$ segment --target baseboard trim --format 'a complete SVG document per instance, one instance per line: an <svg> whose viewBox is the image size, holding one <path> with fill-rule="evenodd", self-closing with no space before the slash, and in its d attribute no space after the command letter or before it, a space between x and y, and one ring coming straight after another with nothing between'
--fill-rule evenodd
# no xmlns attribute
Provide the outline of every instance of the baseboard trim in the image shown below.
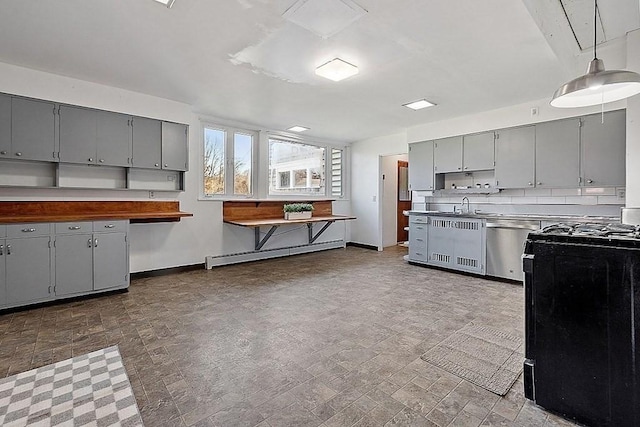
<svg viewBox="0 0 640 427"><path fill-rule="evenodd" d="M353 242L349 242L345 245L348 246L356 247L366 249L377 251L378 251L378 247L376 246L365 244Z"/></svg>
<svg viewBox="0 0 640 427"><path fill-rule="evenodd" d="M216 256L207 256L205 259L205 268L210 269L216 267L247 262L290 256L307 253L335 249L344 248L346 243L342 240L328 242L316 243L309 245L305 245L281 248L264 250L247 252Z"/></svg>
<svg viewBox="0 0 640 427"><path fill-rule="evenodd" d="M180 273L201 269L204 269L205 265L204 263L195 264L175 267L166 268L130 273L131 280L137 279L162 276Z"/></svg>

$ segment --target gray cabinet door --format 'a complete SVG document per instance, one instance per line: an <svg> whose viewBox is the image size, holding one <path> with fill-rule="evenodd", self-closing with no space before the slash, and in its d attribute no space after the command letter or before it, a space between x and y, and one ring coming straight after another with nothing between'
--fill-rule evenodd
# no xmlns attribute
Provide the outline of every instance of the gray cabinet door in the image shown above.
<svg viewBox="0 0 640 427"><path fill-rule="evenodd" d="M56 273L55 282L55 295L60 296L90 292L93 288L93 278L92 251L93 245L92 234L79 234L77 235L65 235L57 236L55 240L55 269Z"/></svg>
<svg viewBox="0 0 640 427"><path fill-rule="evenodd" d="M485 254L486 250L485 239L485 229L481 220L462 218L456 220L452 232L452 238L454 242L454 256L453 263L455 268L459 270L483 274L485 273Z"/></svg>
<svg viewBox="0 0 640 427"><path fill-rule="evenodd" d="M0 94L0 159L11 157L11 96Z"/></svg>
<svg viewBox="0 0 640 427"><path fill-rule="evenodd" d="M494 150L494 131L479 134L463 136L463 171L489 170L493 169L495 164Z"/></svg>
<svg viewBox="0 0 640 427"><path fill-rule="evenodd" d="M526 127L501 130L496 132L497 138L495 142L496 146L495 174L496 180L496 184L498 188L529 188L535 185L534 177L535 151L535 130L534 126L528 126Z"/></svg>
<svg viewBox="0 0 640 427"><path fill-rule="evenodd" d="M422 190L432 190L434 185L433 164L433 141L424 141L415 143L409 144L408 160L409 166L409 190L415 191Z"/></svg>
<svg viewBox="0 0 640 427"><path fill-rule="evenodd" d="M602 123L602 116L597 114L584 117L581 129L582 176L582 184L586 186L625 186L626 115L625 110L604 113L604 123Z"/></svg>
<svg viewBox="0 0 640 427"><path fill-rule="evenodd" d="M16 98L12 98L12 154L11 158L31 160L54 161L55 143L55 134L54 103Z"/></svg>
<svg viewBox="0 0 640 427"><path fill-rule="evenodd" d="M188 160L188 135L187 131L188 127L186 125L167 122L162 122L162 169L185 171L187 170Z"/></svg>
<svg viewBox="0 0 640 427"><path fill-rule="evenodd" d="M434 142L434 169L435 173L457 172L462 171L463 147L463 140L462 136L457 136L436 140Z"/></svg>
<svg viewBox="0 0 640 427"><path fill-rule="evenodd" d="M51 286L50 243L50 237L44 237L17 239L6 239L6 278L7 300L9 304L36 302L50 297Z"/></svg>
<svg viewBox="0 0 640 427"><path fill-rule="evenodd" d="M133 120L133 167L159 169L161 168L161 134L162 132L161 121L138 117L134 117Z"/></svg>
<svg viewBox="0 0 640 427"><path fill-rule="evenodd" d="M61 106L59 112L60 145L59 158L61 162L91 164L96 162L96 129L97 123L95 110L66 106Z"/></svg>
<svg viewBox="0 0 640 427"><path fill-rule="evenodd" d="M128 247L125 233L107 233L103 234L94 234L94 290L106 289L126 285L128 276Z"/></svg>
<svg viewBox="0 0 640 427"><path fill-rule="evenodd" d="M131 116L104 111L97 111L97 163L106 165L127 167L131 165L132 137Z"/></svg>
<svg viewBox="0 0 640 427"><path fill-rule="evenodd" d="M452 225L454 221L446 217L430 217L429 220L427 244L428 254L428 263L433 265L450 268L454 268L454 245Z"/></svg>
<svg viewBox="0 0 640 427"><path fill-rule="evenodd" d="M580 171L580 121L576 118L536 124L535 129L536 136L535 151L536 167L535 172L536 186L543 188L562 187L575 187L579 185Z"/></svg>
<svg viewBox="0 0 640 427"><path fill-rule="evenodd" d="M0 307L4 306L7 302L6 295L6 259L5 252L6 244L5 240L0 240Z"/></svg>

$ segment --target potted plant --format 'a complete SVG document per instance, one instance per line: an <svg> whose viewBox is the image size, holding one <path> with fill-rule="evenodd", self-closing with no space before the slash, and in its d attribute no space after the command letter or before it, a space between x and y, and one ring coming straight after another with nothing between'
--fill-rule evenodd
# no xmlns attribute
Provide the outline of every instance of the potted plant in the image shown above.
<svg viewBox="0 0 640 427"><path fill-rule="evenodd" d="M309 219L312 217L313 205L310 203L291 203L284 205L284 214L286 220Z"/></svg>

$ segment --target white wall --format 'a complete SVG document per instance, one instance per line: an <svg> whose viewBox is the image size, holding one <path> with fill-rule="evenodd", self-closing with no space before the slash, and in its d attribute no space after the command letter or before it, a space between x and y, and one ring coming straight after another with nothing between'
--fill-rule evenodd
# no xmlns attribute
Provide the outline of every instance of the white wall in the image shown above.
<svg viewBox="0 0 640 427"><path fill-rule="evenodd" d="M382 215L382 247L394 246L398 243L397 234L397 209L398 187L398 161L408 161L408 154L381 156L381 166L382 164L381 177L384 175L383 185L381 197Z"/></svg>
<svg viewBox="0 0 640 427"><path fill-rule="evenodd" d="M627 100L627 152L626 175L626 207L640 208L640 94ZM640 73L640 29L627 34L628 61L627 65L629 70Z"/></svg>
<svg viewBox="0 0 640 427"><path fill-rule="evenodd" d="M399 133L391 135L374 138L354 143L351 147L351 207L353 215L358 219L351 224L351 241L358 243L382 248L381 231L382 233L380 196L382 191L380 175L380 155L391 155L407 153L406 133Z"/></svg>
<svg viewBox="0 0 640 427"><path fill-rule="evenodd" d="M43 99L183 123L190 124L189 153L190 171L186 173L185 182L186 192L156 192L156 200L179 200L181 209L195 215L175 223L132 224L130 233L131 263L131 272L135 272L202 263L205 257L249 251L253 250L254 240L253 230L222 224L222 201L199 200L201 165L201 125L198 117L187 104L102 85L6 64L0 62L0 92ZM0 201L37 200L149 200L149 193L145 191L130 191L6 188L0 188ZM281 228L265 248L304 244L307 235L306 227L292 227ZM334 223L318 241L324 241L345 238L345 223ZM335 202L335 212L350 214L349 201Z"/></svg>

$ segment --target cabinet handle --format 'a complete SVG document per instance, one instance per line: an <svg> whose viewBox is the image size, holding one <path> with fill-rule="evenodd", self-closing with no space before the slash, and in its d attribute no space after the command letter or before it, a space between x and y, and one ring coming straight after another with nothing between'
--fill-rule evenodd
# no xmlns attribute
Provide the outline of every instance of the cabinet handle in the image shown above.
<svg viewBox="0 0 640 427"><path fill-rule="evenodd" d="M115 225L113 224L108 224L103 227L109 229L115 228Z"/></svg>
<svg viewBox="0 0 640 427"><path fill-rule="evenodd" d="M469 167L464 167L465 170L469 169L467 168Z"/></svg>
<svg viewBox="0 0 640 427"><path fill-rule="evenodd" d="M37 230L34 228L25 228L20 231L27 233L25 232L34 232Z"/></svg>
<svg viewBox="0 0 640 427"><path fill-rule="evenodd" d="M424 241L423 239L419 238L416 239L416 240L421 242Z"/></svg>
<svg viewBox="0 0 640 427"><path fill-rule="evenodd" d="M68 229L71 230L77 230L81 229L81 226L69 226Z"/></svg>
<svg viewBox="0 0 640 427"><path fill-rule="evenodd" d="M541 183L543 182L537 182L536 186L537 184L538 186L543 184Z"/></svg>
<svg viewBox="0 0 640 427"><path fill-rule="evenodd" d="M94 247L98 247L98 239L96 239L98 238L94 239Z"/></svg>
<svg viewBox="0 0 640 427"><path fill-rule="evenodd" d="M88 247L91 248L92 246L92 239L88 239Z"/></svg>
<svg viewBox="0 0 640 427"><path fill-rule="evenodd" d="M157 163L155 163L155 167L159 167L159 164Z"/></svg>
<svg viewBox="0 0 640 427"><path fill-rule="evenodd" d="M101 163L104 163L104 159L99 159L100 164Z"/></svg>
<svg viewBox="0 0 640 427"><path fill-rule="evenodd" d="M1 156L2 155L6 155L7 153L7 151L3 150L4 151L0 151Z"/></svg>
<svg viewBox="0 0 640 427"><path fill-rule="evenodd" d="M4 253L4 245L0 245L0 255L1 257Z"/></svg>
<svg viewBox="0 0 640 427"><path fill-rule="evenodd" d="M21 155L22 157L22 152L16 152L16 156L20 157Z"/></svg>
<svg viewBox="0 0 640 427"><path fill-rule="evenodd" d="M89 163L90 162L93 162L93 158L88 158Z"/></svg>
<svg viewBox="0 0 640 427"><path fill-rule="evenodd" d="M532 182L528 182L528 185L531 186L534 184Z"/></svg>
<svg viewBox="0 0 640 427"><path fill-rule="evenodd" d="M589 179L587 179L587 183L590 184L594 183L593 182L593 180Z"/></svg>
<svg viewBox="0 0 640 427"><path fill-rule="evenodd" d="M6 250L7 248L7 255L11 255L11 245L9 245L11 244L7 245Z"/></svg>
<svg viewBox="0 0 640 427"><path fill-rule="evenodd" d="M164 167L168 167L169 166L166 162L164 165Z"/></svg>
<svg viewBox="0 0 640 427"><path fill-rule="evenodd" d="M459 168L458 166L457 170L461 170L460 166Z"/></svg>
<svg viewBox="0 0 640 427"><path fill-rule="evenodd" d="M416 252L416 255L423 256L424 256L422 253Z"/></svg>

